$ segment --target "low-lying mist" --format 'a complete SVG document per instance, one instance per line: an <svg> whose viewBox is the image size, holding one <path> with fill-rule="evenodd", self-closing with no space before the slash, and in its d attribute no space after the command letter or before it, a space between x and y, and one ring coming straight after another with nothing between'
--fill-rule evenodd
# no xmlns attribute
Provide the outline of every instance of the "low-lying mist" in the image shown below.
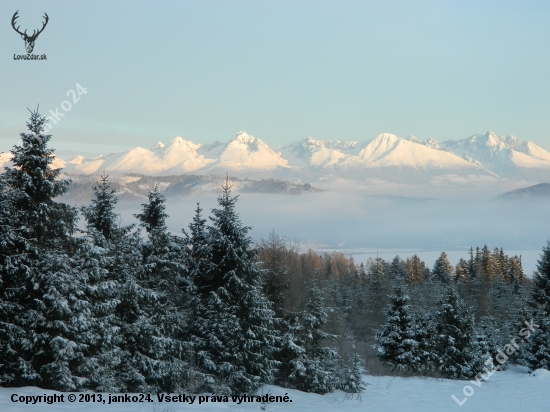
<svg viewBox="0 0 550 412"><path fill-rule="evenodd" d="M550 199L541 198L497 199L488 201L464 200L449 200L388 196L371 196L341 192L320 192L301 195L240 194L236 207L244 224L253 227L249 234L257 241L266 238L271 230L286 237L289 241L302 248L311 247L317 250L337 250L353 254L359 262L379 252L385 259L398 253L403 257L415 253L426 259L426 263L431 266L439 251L455 252L449 253L453 264L461 257L467 258L467 250L471 247L487 245L491 249L501 246L507 254L522 254L525 271L529 276L535 267L539 252L550 237ZM167 199L168 227L174 233L181 233L181 228L188 228L198 201L203 209L203 215L208 217L211 209L217 206L216 194L209 194ZM139 212L141 202L121 202L117 207L124 225L135 222L132 214Z"/></svg>

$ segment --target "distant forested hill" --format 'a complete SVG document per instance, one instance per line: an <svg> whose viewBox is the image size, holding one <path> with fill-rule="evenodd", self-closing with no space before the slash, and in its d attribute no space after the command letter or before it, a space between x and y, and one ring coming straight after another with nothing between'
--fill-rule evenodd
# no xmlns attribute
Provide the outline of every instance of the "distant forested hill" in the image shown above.
<svg viewBox="0 0 550 412"><path fill-rule="evenodd" d="M219 175L190 175L168 176L147 176L136 174L128 174L123 176L110 176L111 187L115 189L120 199L125 200L146 199L150 190L156 186L168 197L181 196L207 192L217 193L226 177ZM284 194L299 194L310 192L321 191L308 183L302 184L286 180L272 179L242 179L229 177L236 192L249 193ZM100 175L66 175L73 181L64 197L75 200L89 200L93 194L93 186L100 180Z"/></svg>
<svg viewBox="0 0 550 412"><path fill-rule="evenodd" d="M515 190L503 193L500 197L550 197L550 183L542 183L539 184L520 189Z"/></svg>

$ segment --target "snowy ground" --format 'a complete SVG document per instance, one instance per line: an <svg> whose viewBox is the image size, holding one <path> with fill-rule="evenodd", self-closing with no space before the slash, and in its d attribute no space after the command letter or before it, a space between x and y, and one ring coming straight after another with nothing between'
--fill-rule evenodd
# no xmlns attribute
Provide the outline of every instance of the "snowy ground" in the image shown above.
<svg viewBox="0 0 550 412"><path fill-rule="evenodd" d="M362 411L424 411L429 412L452 411L546 411L550 402L550 372L542 371L529 375L524 368L511 366L509 371L495 373L487 382L482 382L480 387L467 381L456 381L437 379L404 378L365 376L364 381L370 384L365 392L359 398L347 399L343 393L339 392L322 396L267 385L262 391L275 395L284 396L287 392L292 403L271 403L266 406L265 411L282 411L317 412L343 410L347 412ZM0 411L12 412L27 411L81 411L85 412L102 411L136 411L153 412L200 411L206 412L223 410L246 411L261 411L261 403L206 403L198 404L198 399L191 405L187 403L161 403L155 402L149 403L101 404L69 402L65 393L65 402L49 405L42 403L31 405L11 402L12 394L27 396L32 395L50 395L56 393L32 387L27 388L0 388ZM465 386L470 386L464 392L472 395L460 406L451 398L453 394L460 402L466 397L463 392Z"/></svg>

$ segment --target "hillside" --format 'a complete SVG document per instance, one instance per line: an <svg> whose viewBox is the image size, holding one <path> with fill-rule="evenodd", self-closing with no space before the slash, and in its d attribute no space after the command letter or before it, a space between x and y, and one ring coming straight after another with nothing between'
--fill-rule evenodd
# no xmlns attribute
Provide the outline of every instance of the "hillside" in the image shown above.
<svg viewBox="0 0 550 412"><path fill-rule="evenodd" d="M542 183L535 185L503 193L500 197L510 198L521 197L550 197L550 183Z"/></svg>
<svg viewBox="0 0 550 412"><path fill-rule="evenodd" d="M121 176L109 176L111 187L117 191L117 196L122 200L138 200L146 199L149 192L156 186L168 197L175 197L203 193L219 193L226 177L219 175L188 175L166 176L149 176L132 174ZM317 192L321 190L307 183L303 184L277 179L241 179L230 176L230 180L235 192L250 193L281 194L297 195L310 192ZM99 179L99 175L65 175L73 181L68 192L64 195L64 199L87 202L93 197L93 187Z"/></svg>

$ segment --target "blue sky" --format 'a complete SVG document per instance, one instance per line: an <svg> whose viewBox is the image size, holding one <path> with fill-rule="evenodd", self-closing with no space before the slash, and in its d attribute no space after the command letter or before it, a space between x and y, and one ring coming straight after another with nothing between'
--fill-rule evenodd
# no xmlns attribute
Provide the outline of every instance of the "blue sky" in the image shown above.
<svg viewBox="0 0 550 412"><path fill-rule="evenodd" d="M59 106L78 82L88 91L52 130L53 146L65 152L104 153L137 146L150 147L159 140L166 142L179 135L199 143L229 139L242 129L274 147L310 136L319 139L368 140L383 132L435 140L457 139L491 130L499 134L512 134L550 149L550 2L536 1L267 1L13 1L5 0L0 3L0 151L6 151L16 142L28 116L27 108L39 106L44 113ZM39 28L44 11L51 19L37 40L34 53L47 55L47 61L13 61L13 54L24 54L24 42L10 26L11 15L19 9L21 28Z"/></svg>

